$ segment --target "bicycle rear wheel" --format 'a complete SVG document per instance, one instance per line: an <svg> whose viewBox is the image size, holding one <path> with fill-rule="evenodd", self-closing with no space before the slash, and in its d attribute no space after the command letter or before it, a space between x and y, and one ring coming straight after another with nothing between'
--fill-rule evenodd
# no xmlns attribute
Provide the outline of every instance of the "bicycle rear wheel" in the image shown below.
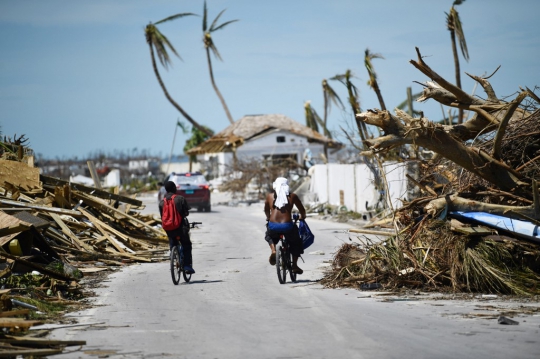
<svg viewBox="0 0 540 359"><path fill-rule="evenodd" d="M173 282L176 286L179 283L181 274L183 268L181 266L180 259L180 255L177 247L175 246L171 249L170 262L170 267L172 279Z"/></svg>
<svg viewBox="0 0 540 359"><path fill-rule="evenodd" d="M190 282L192 274L188 273L186 273L183 269L182 271L183 277L185 281L186 282Z"/></svg>
<svg viewBox="0 0 540 359"><path fill-rule="evenodd" d="M283 254L284 254L284 249L283 249L281 244L276 245L276 268L279 282L282 284L286 283L287 264Z"/></svg>
<svg viewBox="0 0 540 359"><path fill-rule="evenodd" d="M289 271L290 275L290 278L292 282L296 282L297 277L297 273L294 273L292 269L292 263L293 263L292 259L292 255L289 251L288 256L288 263L287 267Z"/></svg>

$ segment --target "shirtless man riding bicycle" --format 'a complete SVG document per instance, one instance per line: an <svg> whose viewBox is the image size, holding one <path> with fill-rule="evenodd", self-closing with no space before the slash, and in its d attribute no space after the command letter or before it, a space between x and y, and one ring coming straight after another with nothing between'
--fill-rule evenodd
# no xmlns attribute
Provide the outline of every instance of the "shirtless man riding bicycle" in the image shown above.
<svg viewBox="0 0 540 359"><path fill-rule="evenodd" d="M305 209L300 199L295 193L289 192L288 179L279 176L273 184L274 191L266 196L264 211L266 215L266 220L268 221L265 239L269 244L272 253L269 259L271 265L276 265L276 244L279 242L280 234L285 234L290 244L290 249L293 259L292 271L297 274L302 274L303 270L297 266L297 262L300 255L303 254L303 245L299 235L297 226L293 223L292 214L293 207L296 206L300 214L300 220L305 220L306 216Z"/></svg>

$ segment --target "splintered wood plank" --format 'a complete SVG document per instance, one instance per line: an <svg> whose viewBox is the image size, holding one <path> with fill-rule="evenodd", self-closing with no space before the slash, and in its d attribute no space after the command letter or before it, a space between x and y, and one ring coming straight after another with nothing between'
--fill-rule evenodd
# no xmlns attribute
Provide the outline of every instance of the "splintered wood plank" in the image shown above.
<svg viewBox="0 0 540 359"><path fill-rule="evenodd" d="M29 314L30 310L31 309L21 309L19 310L12 310L8 311L0 312L0 316L1 318L8 317L12 317L20 315L24 315Z"/></svg>
<svg viewBox="0 0 540 359"><path fill-rule="evenodd" d="M1 357L9 358L13 357L28 356L37 356L41 357L43 356L61 354L63 350L61 349L17 349L15 348L11 349L3 348L1 351Z"/></svg>
<svg viewBox="0 0 540 359"><path fill-rule="evenodd" d="M152 262L152 260L147 258L137 256L126 253L122 253L116 252L109 248L106 248L106 251L111 254L116 256L120 256L125 258L135 260L133 261L146 262Z"/></svg>
<svg viewBox="0 0 540 359"><path fill-rule="evenodd" d="M86 193L92 193L92 195L103 199L112 200L117 200L126 203L130 203L138 207L142 207L142 201L134 199L129 197L111 193L107 191L84 185L75 183L70 183L69 181L58 179L58 178L41 175L40 178L43 183L49 185L48 187L53 186L65 185L69 185L72 190L77 190Z"/></svg>
<svg viewBox="0 0 540 359"><path fill-rule="evenodd" d="M82 199L86 203L103 211L109 211L115 213L121 217L126 218L132 222L137 224L160 236L164 236L164 232L148 225L142 221L107 204L99 203L94 200L88 195L83 193L77 192L73 195L75 195Z"/></svg>
<svg viewBox="0 0 540 359"><path fill-rule="evenodd" d="M41 188L40 176L39 172L39 168L29 167L27 163L20 162L16 161L6 160L0 160L0 174L1 182L8 182L17 186L30 189Z"/></svg>
<svg viewBox="0 0 540 359"><path fill-rule="evenodd" d="M57 214L52 213L50 214L53 219L60 227L63 233L71 239L73 244L79 249L83 248L88 249L88 246L81 242L79 240L77 237L69 228Z"/></svg>
<svg viewBox="0 0 540 359"><path fill-rule="evenodd" d="M86 345L86 341L82 340L58 340L43 338L37 338L25 336L21 337L10 335L8 335L1 341L9 343L14 343L20 345L34 345L38 346L61 345L70 346L81 345Z"/></svg>
<svg viewBox="0 0 540 359"><path fill-rule="evenodd" d="M77 211L57 208L58 207L51 207L40 205L33 204L22 202L4 199L0 198L0 203L5 205L22 208L27 208L34 209L51 213L63 214L70 215L76 217L80 217L81 213Z"/></svg>
<svg viewBox="0 0 540 359"><path fill-rule="evenodd" d="M19 233L24 231L30 228L29 226L23 223L19 223L19 224L7 227L1 228L0 229L0 237L6 236L15 233Z"/></svg>
<svg viewBox="0 0 540 359"><path fill-rule="evenodd" d="M19 233L30 228L31 224L21 220L18 218L0 211L0 229L0 246L4 245L10 241Z"/></svg>
<svg viewBox="0 0 540 359"><path fill-rule="evenodd" d="M119 252L124 253L125 251L116 241L112 239L108 232L104 230L102 225L105 224L96 218L88 211L83 208L80 208L81 212L85 214L85 215L95 226L98 231L116 248Z"/></svg>
<svg viewBox="0 0 540 359"><path fill-rule="evenodd" d="M452 228L453 231L469 236L483 236L490 235L494 233L494 231L488 228L479 226L474 226L476 227L458 227Z"/></svg>
<svg viewBox="0 0 540 359"><path fill-rule="evenodd" d="M37 320L28 320L21 318L0 318L0 327L11 328L17 328L15 327L24 328L28 328L33 326L42 324L44 322Z"/></svg>
<svg viewBox="0 0 540 359"><path fill-rule="evenodd" d="M135 243L140 246L147 249L151 246L144 242L128 236L122 233L114 228L103 222L98 219L96 219L101 226L108 231L114 234L122 240L127 244L131 244ZM91 215L88 211L83 208L79 208L83 213Z"/></svg>

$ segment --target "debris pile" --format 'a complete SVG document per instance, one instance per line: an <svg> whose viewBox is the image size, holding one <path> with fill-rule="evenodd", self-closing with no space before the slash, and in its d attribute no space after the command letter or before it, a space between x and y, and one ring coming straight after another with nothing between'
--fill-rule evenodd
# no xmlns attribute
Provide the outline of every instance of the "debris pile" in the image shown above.
<svg viewBox="0 0 540 359"><path fill-rule="evenodd" d="M373 110L356 115L358 120L378 127L384 131L384 136L365 141L372 155L391 150L398 145L407 146L410 159L418 162L418 172L408 179L423 193L420 197L404 202L403 207L388 215L393 231L386 240L375 242L359 237L353 239L361 244L346 244L335 255L332 268L322 281L328 287L348 286L361 289L374 283L386 289L412 288L425 290L496 293L527 296L540 294L540 235L537 230L540 220L540 194L537 183L540 160L540 98L529 89L523 90L509 103L497 98L487 79L469 75L483 87L489 99L484 100L466 94L442 78L426 64L417 48L418 61L411 60L414 66L434 81L426 84L421 101L430 98L448 106L466 108L475 114L463 124L451 125L439 125L422 117L415 118L399 110L393 116L387 111ZM415 158L413 153L417 145L437 154L431 160Z"/></svg>
<svg viewBox="0 0 540 359"><path fill-rule="evenodd" d="M117 190L106 190L68 182L57 178L40 175L39 169L33 166L33 158L22 145L4 144L0 153L0 326L4 330L0 338L0 355L50 355L60 353L65 346L85 344L75 341L50 341L32 337L26 332L30 327L40 324L71 306L80 305L85 293L82 283L98 273L136 262L151 262L164 259L162 254L168 250L168 243L159 219L138 213L144 208L142 201L118 194Z"/></svg>

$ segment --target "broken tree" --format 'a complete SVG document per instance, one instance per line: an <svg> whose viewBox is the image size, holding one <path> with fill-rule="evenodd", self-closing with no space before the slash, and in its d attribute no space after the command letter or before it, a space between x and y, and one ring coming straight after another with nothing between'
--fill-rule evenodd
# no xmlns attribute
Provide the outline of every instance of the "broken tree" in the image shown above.
<svg viewBox="0 0 540 359"><path fill-rule="evenodd" d="M380 110L370 110L356 115L358 121L381 128L384 133L380 137L366 140L367 155L376 155L398 147L417 146L435 152L432 160L411 157L404 160L419 162L419 177L409 179L424 192L424 197L412 199L394 214L398 234L380 244L365 242L352 261L349 247L343 249L336 255L332 272L323 280L328 286L343 285L359 286L366 283L379 282L390 288L399 286L432 288L449 287L454 290L485 291L519 294L536 294L540 292L537 284L540 279L540 249L527 236L474 223L446 222L446 218L457 212L486 212L536 224L540 223L540 202L537 183L540 160L540 113L536 108L540 100L529 88L522 89L512 101L507 102L498 98L487 77L469 76L481 85L488 98L483 99L469 95L440 76L424 62L417 47L418 59L409 62L432 80L425 83L422 97L418 101L435 100L443 105L472 112L473 116L463 124L451 125L438 124L424 117L415 118L397 108L394 114Z"/></svg>

